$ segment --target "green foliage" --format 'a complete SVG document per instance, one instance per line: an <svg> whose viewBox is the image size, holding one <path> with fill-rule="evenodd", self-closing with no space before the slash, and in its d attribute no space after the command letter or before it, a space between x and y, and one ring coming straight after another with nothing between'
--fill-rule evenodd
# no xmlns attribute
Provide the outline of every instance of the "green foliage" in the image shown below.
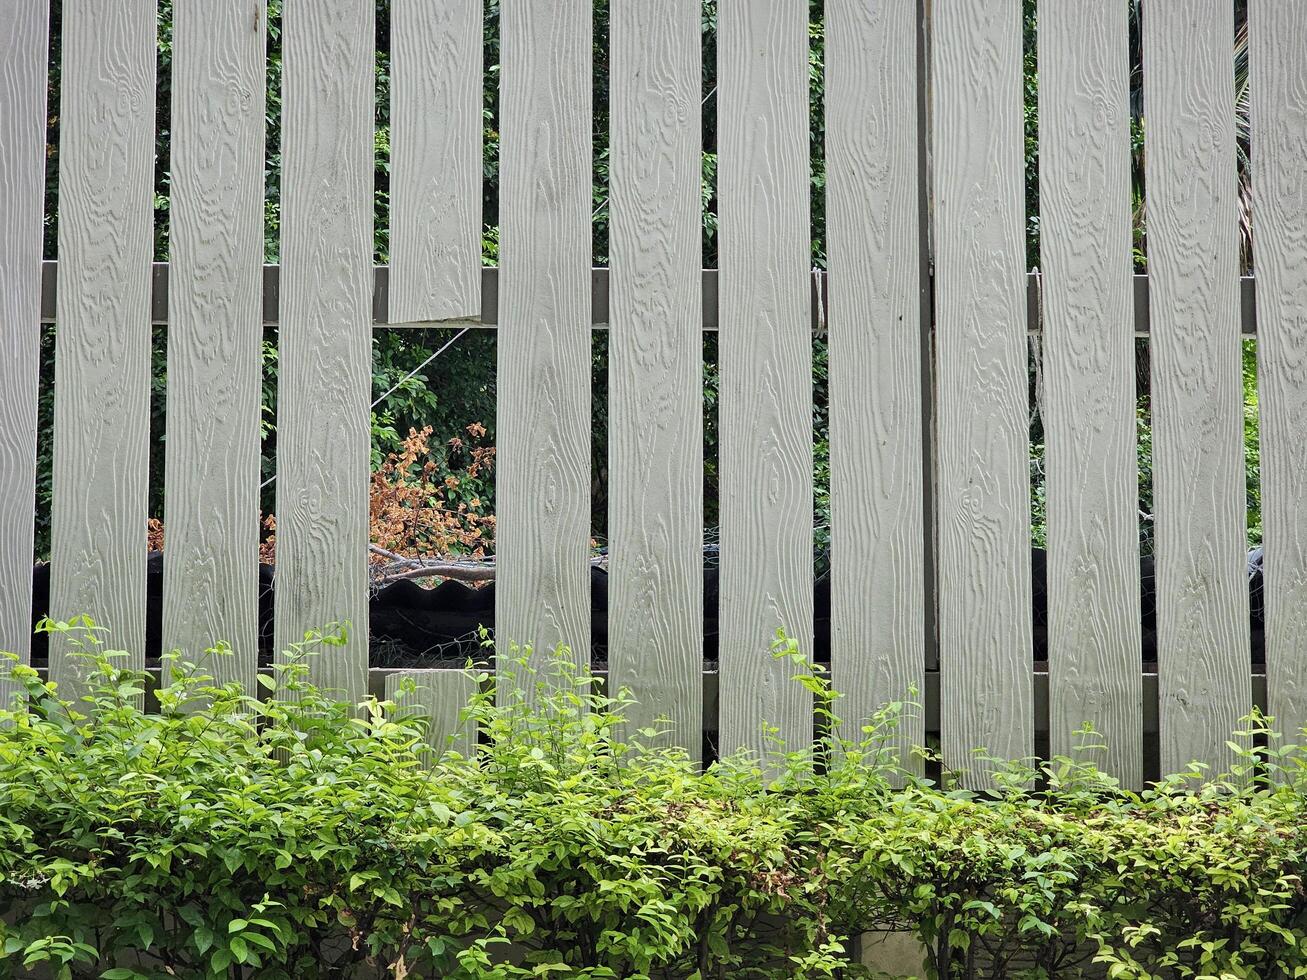
<svg viewBox="0 0 1307 980"><path fill-rule="evenodd" d="M643 978L666 980L866 976L849 961L853 937L865 931L914 931L928 951L930 977L1258 977L1307 975L1307 904L1298 874L1304 857L1304 758L1256 724L1236 735L1241 768L1195 792L1188 772L1143 794L1127 793L1078 758L997 768L990 796L940 788L901 769L885 747L906 706L887 705L854 741L823 740L815 752L778 752L770 778L747 756L725 759L704 773L678 750L651 747L654 731L625 731L626 692L610 694L559 661L537 675L518 659L498 678L476 673L481 690L466 709L487 735L479 746L430 751L421 725L387 702L338 703L305 680L312 656L334 656L337 633L312 634L264 681L266 700L212 682L203 666L166 658L153 711L138 708L148 679L124 669L92 623L44 623L82 649L92 693L69 701L27 667L10 668L24 700L0 714L0 977L42 967L58 978L244 977ZM839 695L780 637L776 652L816 696L823 729L833 720Z"/></svg>

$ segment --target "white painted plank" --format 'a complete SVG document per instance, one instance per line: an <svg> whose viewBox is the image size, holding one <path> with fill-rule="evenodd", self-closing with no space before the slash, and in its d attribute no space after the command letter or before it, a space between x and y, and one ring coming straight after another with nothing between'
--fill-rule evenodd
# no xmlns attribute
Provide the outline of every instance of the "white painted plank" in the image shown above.
<svg viewBox="0 0 1307 980"><path fill-rule="evenodd" d="M150 265L153 242L153 172L156 42L155 5L147 0L65 0L63 12L58 251L61 272L57 316L52 526L51 613L58 619L87 614L109 629L108 645L131 654L122 666L144 666L146 543L150 362ZM51 675L68 694L76 690L83 665L69 656L65 643L51 642Z"/></svg>
<svg viewBox="0 0 1307 980"><path fill-rule="evenodd" d="M0 651L16 654L23 664L30 660L40 327L39 329L45 181L46 95L48 21L46 0L17 0L0 26L0 214L7 216L0 237ZM0 676L7 672L0 662Z"/></svg>
<svg viewBox="0 0 1307 980"><path fill-rule="evenodd" d="M721 5L718 29L720 268L720 510L722 555L720 605L720 748L724 754L743 747L761 754L771 748L762 725L772 725L791 750L804 748L812 739L811 695L791 678L792 666L768 654L780 627L810 655L813 639L812 482L812 387L809 306L809 216L807 3L802 0L778 0L768 4L734 2Z"/></svg>
<svg viewBox="0 0 1307 980"><path fill-rule="evenodd" d="M972 750L983 747L1002 759L1024 758L1033 751L1026 323L1023 234L1022 29L1020 5L1012 0L945 0L933 10L935 248L938 385L938 544L941 735L945 764L963 771L972 767ZM985 775L972 771L964 778L969 785L985 785Z"/></svg>
<svg viewBox="0 0 1307 980"><path fill-rule="evenodd" d="M351 701L361 698L368 682L367 609L368 485L370 458L371 296L375 8L371 0L333 0L329 4L289 4L283 13L284 77L281 322L279 337L276 636L279 651L302 638L305 631L347 621L351 626L346 646L326 648L314 661L312 679Z"/></svg>
<svg viewBox="0 0 1307 980"><path fill-rule="evenodd" d="M549 661L560 644L568 646L577 664L588 664L590 644L589 535L591 400L590 307L592 102L592 4L578 0L505 0L501 8L501 246L496 479L497 535L496 629L502 656L512 644L533 648L536 664Z"/></svg>
<svg viewBox="0 0 1307 980"><path fill-rule="evenodd" d="M465 709L476 692L476 682L470 674L451 670L403 670L387 675L385 689L386 699L395 702L397 713L405 717L420 716L427 721L426 742L439 752L451 750L468 759L476 751L477 727L474 719L463 717ZM414 684L413 691L404 691L407 680Z"/></svg>
<svg viewBox="0 0 1307 980"><path fill-rule="evenodd" d="M1149 6L1143 21L1145 74L1147 237L1150 285L1161 769L1172 773L1195 759L1221 772L1235 760L1225 743L1251 705L1249 614L1247 579L1238 286L1232 6L1223 0L1175 0Z"/></svg>
<svg viewBox="0 0 1307 980"><path fill-rule="evenodd" d="M897 700L920 701L924 688L925 645L922 435L920 253L917 12L915 4L891 0L826 0L826 134L832 545L832 669L834 685L845 697L836 705L846 739L861 740L861 728L884 703ZM905 766L916 764L911 749L925 742L923 713L905 712L891 746Z"/></svg>
<svg viewBox="0 0 1307 980"><path fill-rule="evenodd" d="M482 0L394 0L391 13L392 85L390 198L391 211L389 308L391 322L427 321L477 315L481 306L482 145L483 76Z"/></svg>
<svg viewBox="0 0 1307 980"><path fill-rule="evenodd" d="M700 201L701 91L701 13L698 5L680 0L632 0L611 8L611 305L609 389L609 488L610 512L609 659L613 688L630 687L638 702L627 714L635 730L668 719L669 739L698 757L702 744L703 579L702 570L702 321Z"/></svg>
<svg viewBox="0 0 1307 980"><path fill-rule="evenodd" d="M1093 724L1107 750L1088 759L1136 789L1142 785L1142 695L1135 402L1135 367L1131 253L1128 10L1114 0L1042 0L1039 15L1040 168L1048 531L1048 630L1050 686L1050 752L1069 757L1084 740L1074 734L1086 721Z"/></svg>
<svg viewBox="0 0 1307 980"><path fill-rule="evenodd" d="M165 586L162 645L197 661L215 641L229 643L234 655L204 662L219 683L238 681L250 692L256 691L261 387L265 49L265 0L177 0L173 9L170 282L168 352L168 438L165 445Z"/></svg>
<svg viewBox="0 0 1307 980"><path fill-rule="evenodd" d="M1268 703L1276 728L1290 738L1307 724L1307 520L1307 442L1302 427L1307 416L1307 171L1302 163L1307 159L1307 3L1277 0L1250 5L1254 233L1261 421L1262 510L1265 559L1266 644Z"/></svg>

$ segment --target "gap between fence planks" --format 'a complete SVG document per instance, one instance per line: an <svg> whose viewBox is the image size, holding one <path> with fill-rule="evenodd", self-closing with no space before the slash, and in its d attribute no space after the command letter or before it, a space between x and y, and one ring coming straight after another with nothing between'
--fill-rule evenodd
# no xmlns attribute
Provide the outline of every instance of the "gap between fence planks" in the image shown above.
<svg viewBox="0 0 1307 980"><path fill-rule="evenodd" d="M1307 169L1307 3L1266 2L1250 5L1249 14L1256 272L1261 285L1260 328L1258 335L1263 537L1265 544L1265 642L1269 709L1276 729L1289 737L1307 725L1307 520L1307 440L1302 429L1307 420Z"/></svg>
<svg viewBox="0 0 1307 980"><path fill-rule="evenodd" d="M41 298L41 265L43 253L48 20L45 0L17 0L0 29L0 214L6 215L5 230L0 236L0 650L15 654L23 664L30 662L33 552L35 520L36 454L40 332L32 327L38 322ZM7 665L0 663L0 707L7 707Z"/></svg>
<svg viewBox="0 0 1307 980"><path fill-rule="evenodd" d="M1231 41L1234 35L1233 7L1222 0L1176 0L1151 6L1143 22L1147 132L1146 179L1152 314L1152 401L1162 770L1175 773L1194 759L1222 773L1236 760L1226 743L1251 705L1249 611L1246 559L1241 357L1238 326L1234 95Z"/></svg>
<svg viewBox="0 0 1307 980"><path fill-rule="evenodd" d="M229 643L233 653L205 663L218 683L240 682L246 691L255 691L258 662L258 576L261 384L262 380L262 266L264 208L265 6L256 0L252 19L249 5L185 2L175 5L173 19L170 245L173 270L168 342L165 528L163 646L196 660L215 642Z"/></svg>
<svg viewBox="0 0 1307 980"><path fill-rule="evenodd" d="M613 690L629 686L637 702L627 711L629 729L666 728L665 740L681 745L696 759L701 755L703 628L702 244L700 208L701 68L700 8L680 0L624 0L611 10L611 331L609 360L609 531L610 535L609 658Z"/></svg>
<svg viewBox="0 0 1307 980"><path fill-rule="evenodd" d="M482 158L483 0L394 0L391 17L391 92L390 247L391 273L389 315L393 322L432 321L474 316L481 310Z"/></svg>
<svg viewBox="0 0 1307 980"><path fill-rule="evenodd" d="M860 741L862 728L886 702L918 700L924 690L925 604L922 467L903 463L923 457L922 432L919 179L917 10L915 4L827 0L826 95L827 235L829 272L830 429L832 568L831 655L834 687L844 695L836 707L844 738ZM920 767L911 749L924 743L924 718L909 709L900 719L890 747L905 766Z"/></svg>
<svg viewBox="0 0 1307 980"><path fill-rule="evenodd" d="M546 3L511 0L501 10L501 313L498 338L496 491L497 507L496 629L502 646L532 647L535 665L547 663L562 644L578 666L589 662L590 645L590 590L589 586L591 374L590 300L592 149L592 4L585 0L556 0Z"/></svg>
<svg viewBox="0 0 1307 980"><path fill-rule="evenodd" d="M59 342L56 351L52 529L51 615L60 619L86 614L110 631L107 643L129 654L122 667L144 667L150 369L150 262L153 243L153 186L156 40L155 5L145 0L67 0L62 9L62 50L58 249L66 276L58 297ZM85 667L71 656L68 642L51 637L51 675L66 696L78 692Z"/></svg>
<svg viewBox="0 0 1307 980"><path fill-rule="evenodd" d="M350 638L344 647L326 647L311 663L311 680L352 702L366 692L368 665L367 555L369 531L371 336L370 270L373 250L374 3L370 0L341 0L328 4L289 4L284 13L283 209L282 213L283 317L280 331L277 454L278 565L275 595L276 647L284 652L311 630L348 622Z"/></svg>
<svg viewBox="0 0 1307 980"><path fill-rule="evenodd" d="M1047 468L1048 556L1048 655L1050 678L1050 753L1089 760L1134 789L1142 785L1142 701L1135 397L1135 357L1132 310L1128 24L1126 7L1111 0L1042 0L1039 12L1040 171ZM1087 739L1074 733L1089 722L1102 738ZM1105 744L1105 751L1078 752L1083 746Z"/></svg>
<svg viewBox="0 0 1307 980"><path fill-rule="evenodd" d="M768 656L778 628L811 655L813 639L812 470L812 350L808 315L809 265L808 60L806 0L777 0L771 3L725 3L719 11L719 253L721 305L719 421L721 554L720 601L720 749L727 754L742 747L763 755L774 749L764 724L795 751L810 745L814 733L811 694L791 679L793 665Z"/></svg>

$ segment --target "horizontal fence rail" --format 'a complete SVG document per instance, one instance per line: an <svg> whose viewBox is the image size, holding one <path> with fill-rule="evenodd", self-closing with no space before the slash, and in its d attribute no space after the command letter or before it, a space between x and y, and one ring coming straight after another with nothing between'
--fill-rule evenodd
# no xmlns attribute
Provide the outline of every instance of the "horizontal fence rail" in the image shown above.
<svg viewBox="0 0 1307 980"><path fill-rule="evenodd" d="M390 318L390 267L381 264L373 267L372 311L374 329L471 328L496 329L499 325L499 290L500 270L496 267L481 268L481 310L477 316L423 321L392 322ZM605 331L610 325L610 269L598 266L590 270L591 327ZM149 314L153 324L164 327L168 323L170 264L154 262L151 267L151 304ZM702 321L704 331L718 331L720 322L719 269L703 269L701 273ZM810 272L810 312L813 328L821 332L829 328L829 274L822 269ZM1149 275L1135 274L1132 278L1132 305L1134 335L1147 337L1151 330ZM262 314L264 325L276 325L279 321L281 301L281 268L277 265L263 265ZM1257 281L1252 275L1239 278L1240 311L1239 318L1241 332L1250 338L1257 334ZM42 262L40 310L41 323L54 323L60 264L56 261ZM1044 277L1038 270L1026 274L1026 303L1028 331L1043 331L1042 297Z"/></svg>

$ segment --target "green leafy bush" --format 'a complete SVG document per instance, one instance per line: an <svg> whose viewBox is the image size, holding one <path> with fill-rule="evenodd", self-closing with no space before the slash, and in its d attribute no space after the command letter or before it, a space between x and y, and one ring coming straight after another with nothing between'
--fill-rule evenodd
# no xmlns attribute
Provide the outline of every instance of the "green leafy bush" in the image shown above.
<svg viewBox="0 0 1307 980"><path fill-rule="evenodd" d="M930 976L1278 977L1307 975L1302 867L1304 766L1295 748L1244 749L1245 770L1190 793L1187 773L1141 796L1121 791L1090 766L1071 760L998 769L992 796L938 788L900 769L884 748L904 705L889 705L856 743L825 740L815 753L779 753L766 778L752 759L729 758L703 773L679 751L656 747L655 732L623 732L624 695L605 696L594 680L558 666L533 677L512 666L534 693L495 700L489 675L468 708L486 734L483 744L434 756L420 724L380 701L341 705L306 683L306 657L333 655L334 635L312 637L266 680L267 699L212 684L201 668L169 658L150 712L138 708L148 679L122 669L91 623L46 624L81 640L93 693L70 702L28 668L11 668L24 702L0 714L0 975L74 977L778 978L868 975L852 963L854 938L865 931L914 930L930 951ZM788 644L777 649L818 697L824 724L839 700ZM1252 766L1274 780L1251 780Z"/></svg>

